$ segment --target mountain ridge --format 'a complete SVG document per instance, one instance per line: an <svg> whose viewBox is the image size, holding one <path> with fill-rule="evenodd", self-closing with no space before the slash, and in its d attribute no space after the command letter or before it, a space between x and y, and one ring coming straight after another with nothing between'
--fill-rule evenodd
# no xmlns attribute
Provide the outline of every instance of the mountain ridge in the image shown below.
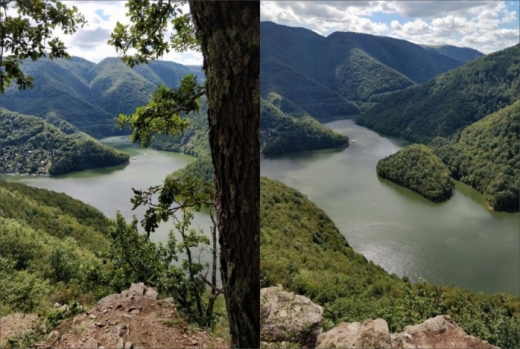
<svg viewBox="0 0 520 349"><path fill-rule="evenodd" d="M96 138L102 138L115 135L129 134L128 130L119 130L115 120L120 113L132 113L136 107L146 104L159 83L175 88L186 74L194 74L201 83L205 75L194 67L187 67L175 62L156 60L129 69L118 57L108 57L96 64L80 57L72 56L71 60L61 59L41 59L35 62L26 59L21 67L24 73L34 77L34 90L19 91L13 86L7 89L2 99L2 107L17 112L36 116L46 119L51 114L70 123L82 131Z"/></svg>
<svg viewBox="0 0 520 349"><path fill-rule="evenodd" d="M327 121L334 118L357 114L368 107L384 94L404 89L417 84L421 84L447 71L462 65L471 59L466 50L475 56L482 55L480 52L464 48L450 47L444 50L432 48L427 49L421 46L405 40L362 33L348 32L335 32L325 37L305 28L290 27L270 22L261 22L261 96L264 97L271 92L277 93L290 100L306 111L319 121ZM328 110L322 106L330 104L334 100L335 107ZM463 60L455 59L458 54ZM447 49L449 54L443 54Z"/></svg>

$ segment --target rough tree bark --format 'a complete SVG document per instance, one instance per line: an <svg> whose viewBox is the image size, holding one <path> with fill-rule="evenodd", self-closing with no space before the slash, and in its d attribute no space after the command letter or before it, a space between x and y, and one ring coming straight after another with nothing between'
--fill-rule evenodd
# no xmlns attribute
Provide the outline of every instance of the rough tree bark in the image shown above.
<svg viewBox="0 0 520 349"><path fill-rule="evenodd" d="M259 105L260 40L259 35L260 6L258 1L189 1L190 9L204 58L204 68L207 78L205 85L208 101L209 139L215 175L218 226L219 232L221 275L229 318L233 348L260 348L260 261L260 235L259 200L260 196Z"/></svg>

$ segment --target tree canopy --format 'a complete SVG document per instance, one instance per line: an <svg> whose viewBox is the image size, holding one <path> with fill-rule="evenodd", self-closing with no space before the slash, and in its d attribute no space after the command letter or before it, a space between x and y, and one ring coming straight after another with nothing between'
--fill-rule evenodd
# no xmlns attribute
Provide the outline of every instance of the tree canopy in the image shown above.
<svg viewBox="0 0 520 349"><path fill-rule="evenodd" d="M13 79L21 90L32 86L33 79L23 73L20 66L25 59L29 58L33 61L43 57L56 58L61 57L70 58L62 41L53 33L53 29L60 29L66 34L72 34L86 23L84 17L80 14L75 6L69 8L61 2L55 0L41 1L4 0L0 2L0 94L10 85ZM16 11L16 15L11 15L9 11Z"/></svg>
<svg viewBox="0 0 520 349"><path fill-rule="evenodd" d="M410 145L387 157L379 161L376 168L378 176L403 186L416 192L428 199L434 202L443 202L451 197L454 184L450 177L450 172L446 166L434 153L431 149L424 145L415 144Z"/></svg>
<svg viewBox="0 0 520 349"><path fill-rule="evenodd" d="M429 145L448 167L453 177L471 186L482 193L492 209L499 211L519 211L520 183L520 100L513 104L485 117L481 120L470 125L465 128L450 139L439 137L433 140Z"/></svg>

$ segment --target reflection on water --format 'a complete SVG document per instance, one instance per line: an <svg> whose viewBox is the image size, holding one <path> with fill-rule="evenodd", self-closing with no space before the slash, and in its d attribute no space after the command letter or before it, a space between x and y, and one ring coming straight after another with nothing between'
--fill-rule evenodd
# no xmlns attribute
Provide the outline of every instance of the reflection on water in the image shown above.
<svg viewBox="0 0 520 349"><path fill-rule="evenodd" d="M407 189L377 177L375 168L379 160L396 152L408 143L404 140L387 138L357 125L351 120L340 120L325 125L356 140L348 148L334 151L315 151L261 159L261 175L279 180L305 194L328 214L355 250L392 273L402 276L406 275L415 280L421 277L432 283L448 285L453 284L479 291L520 293L520 214L500 213L489 210L481 194L462 183L456 181L453 196L448 202L436 204Z"/></svg>

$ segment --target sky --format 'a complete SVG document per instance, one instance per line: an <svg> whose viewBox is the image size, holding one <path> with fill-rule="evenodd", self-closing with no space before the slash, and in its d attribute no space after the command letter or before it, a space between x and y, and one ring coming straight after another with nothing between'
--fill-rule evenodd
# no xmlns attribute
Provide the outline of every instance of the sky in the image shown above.
<svg viewBox="0 0 520 349"><path fill-rule="evenodd" d="M448 0L446 1L261 1L261 20L297 27L304 27L326 36L336 31L352 31L392 37L403 39L419 44L448 44L473 48L487 54L519 43L519 1L460 1ZM81 57L96 63L107 57L115 57L119 55L107 42L117 22L128 24L126 1L81 1L65 1L66 6L76 6L89 23L72 35L66 35L58 31L54 32L65 44L70 55ZM184 53L170 52L161 59L189 65L202 65L203 60L201 52L188 51ZM183 10L188 11L189 7L185 5Z"/></svg>
<svg viewBox="0 0 520 349"><path fill-rule="evenodd" d="M111 34L117 22L124 24L130 24L130 20L126 17L127 9L125 6L126 1L61 1L68 7L76 6L81 14L83 14L88 23L84 27L77 30L75 34L71 35L66 35L61 32L56 30L54 34L60 38L65 44L68 53L72 56L79 56L92 62L97 63L107 57L116 57L121 55L116 52L114 47L107 44ZM182 53L171 52L159 59L171 61L187 65L202 65L203 61L201 52L190 51ZM189 5L185 5L182 10L189 11Z"/></svg>
<svg viewBox="0 0 520 349"><path fill-rule="evenodd" d="M520 1L448 1L261 1L261 20L296 27L303 27L325 36L337 31L350 31L391 37L407 40L417 44L434 45L447 44L462 47L469 47L488 54L519 43L520 39L519 26Z"/></svg>

